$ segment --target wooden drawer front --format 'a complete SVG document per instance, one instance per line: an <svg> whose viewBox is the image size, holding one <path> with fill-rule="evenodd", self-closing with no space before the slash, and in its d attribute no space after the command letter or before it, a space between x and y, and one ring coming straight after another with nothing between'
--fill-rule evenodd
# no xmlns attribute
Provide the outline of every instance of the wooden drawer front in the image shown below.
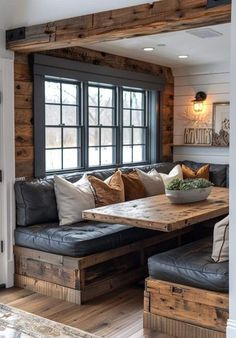
<svg viewBox="0 0 236 338"><path fill-rule="evenodd" d="M149 279L146 284L145 303L145 310L153 314L181 321L219 331L225 332L228 315L228 295L180 285Z"/></svg>
<svg viewBox="0 0 236 338"><path fill-rule="evenodd" d="M20 256L15 256L15 270L16 274L35 278L71 288L75 289L79 289L79 274L78 270L74 269L65 268L64 266L41 261L32 258Z"/></svg>

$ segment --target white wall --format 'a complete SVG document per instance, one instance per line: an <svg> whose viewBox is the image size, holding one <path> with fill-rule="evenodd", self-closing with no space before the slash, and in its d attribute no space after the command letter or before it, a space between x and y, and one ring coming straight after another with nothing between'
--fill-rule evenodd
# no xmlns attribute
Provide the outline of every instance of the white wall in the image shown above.
<svg viewBox="0 0 236 338"><path fill-rule="evenodd" d="M13 254L13 235L15 224L14 188L15 174L15 146L14 123L14 70L13 53L5 51L5 32L0 30L0 91L1 95L0 112L0 168L3 173L3 180L0 184L0 240L3 240L4 244L4 249L3 253L0 253L0 283L5 283L7 287L13 286L13 273L14 269Z"/></svg>
<svg viewBox="0 0 236 338"><path fill-rule="evenodd" d="M174 145L184 145L184 128L212 128L212 122L213 102L221 102L230 101L230 64L212 64L192 67L178 68L174 69L175 83L174 110ZM201 147L178 147L180 146L174 148L174 160L180 160L187 159L200 162L223 163L229 163L229 148ZM205 103L203 113L197 115L193 110L192 101L198 91L204 91L207 95L207 99Z"/></svg>
<svg viewBox="0 0 236 338"><path fill-rule="evenodd" d="M235 174L236 170L236 158L235 154L236 144L236 132L231 132L230 149L230 225L229 248L229 269L230 291L229 296L230 294L229 319L227 329L227 338L236 338L236 267L236 244L235 246L236 238L236 228L235 224L236 218L236 178ZM235 37L236 31L236 5L235 1L232 1L232 13L231 36L231 110L230 115L231 127L231 131L235 131L236 129L236 41Z"/></svg>

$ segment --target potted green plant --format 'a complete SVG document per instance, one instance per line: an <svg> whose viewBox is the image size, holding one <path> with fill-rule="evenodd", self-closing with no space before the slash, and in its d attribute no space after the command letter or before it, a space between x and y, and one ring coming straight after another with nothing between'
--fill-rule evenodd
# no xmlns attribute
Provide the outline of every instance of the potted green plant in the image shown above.
<svg viewBox="0 0 236 338"><path fill-rule="evenodd" d="M205 179L188 179L182 180L178 178L174 178L167 186L165 192L167 197L169 198L172 203L181 204L186 203L190 203L205 200L209 195L212 189L213 184L209 181Z"/></svg>

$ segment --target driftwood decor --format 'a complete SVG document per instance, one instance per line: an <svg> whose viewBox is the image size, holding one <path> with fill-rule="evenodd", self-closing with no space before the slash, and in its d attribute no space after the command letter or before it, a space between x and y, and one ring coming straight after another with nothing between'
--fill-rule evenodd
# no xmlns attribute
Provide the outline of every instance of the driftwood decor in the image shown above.
<svg viewBox="0 0 236 338"><path fill-rule="evenodd" d="M230 132L230 125L229 110L230 106L229 102L221 102L217 103L213 103L213 124L212 141L212 145L215 146L225 147L229 146Z"/></svg>

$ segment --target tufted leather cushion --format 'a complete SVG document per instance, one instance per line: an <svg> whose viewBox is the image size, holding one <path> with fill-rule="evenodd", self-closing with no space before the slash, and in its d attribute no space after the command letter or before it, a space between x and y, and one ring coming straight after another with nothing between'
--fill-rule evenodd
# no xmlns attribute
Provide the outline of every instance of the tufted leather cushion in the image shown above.
<svg viewBox="0 0 236 338"><path fill-rule="evenodd" d="M86 222L77 224L69 226L59 226L58 223L37 225L26 227L17 227L15 231L15 244L21 246L31 248L37 250L58 254L76 257L86 256L91 254L109 250L141 240L158 234L158 231L147 230L139 228L134 228L129 226L117 224L112 224L92 222Z"/></svg>
<svg viewBox="0 0 236 338"><path fill-rule="evenodd" d="M228 292L229 287L228 284L228 262L216 263L211 259L212 249L212 238L208 238L192 243L191 243L175 249L150 257L148 261L149 274L152 278L181 284L204 289L221 292Z"/></svg>

